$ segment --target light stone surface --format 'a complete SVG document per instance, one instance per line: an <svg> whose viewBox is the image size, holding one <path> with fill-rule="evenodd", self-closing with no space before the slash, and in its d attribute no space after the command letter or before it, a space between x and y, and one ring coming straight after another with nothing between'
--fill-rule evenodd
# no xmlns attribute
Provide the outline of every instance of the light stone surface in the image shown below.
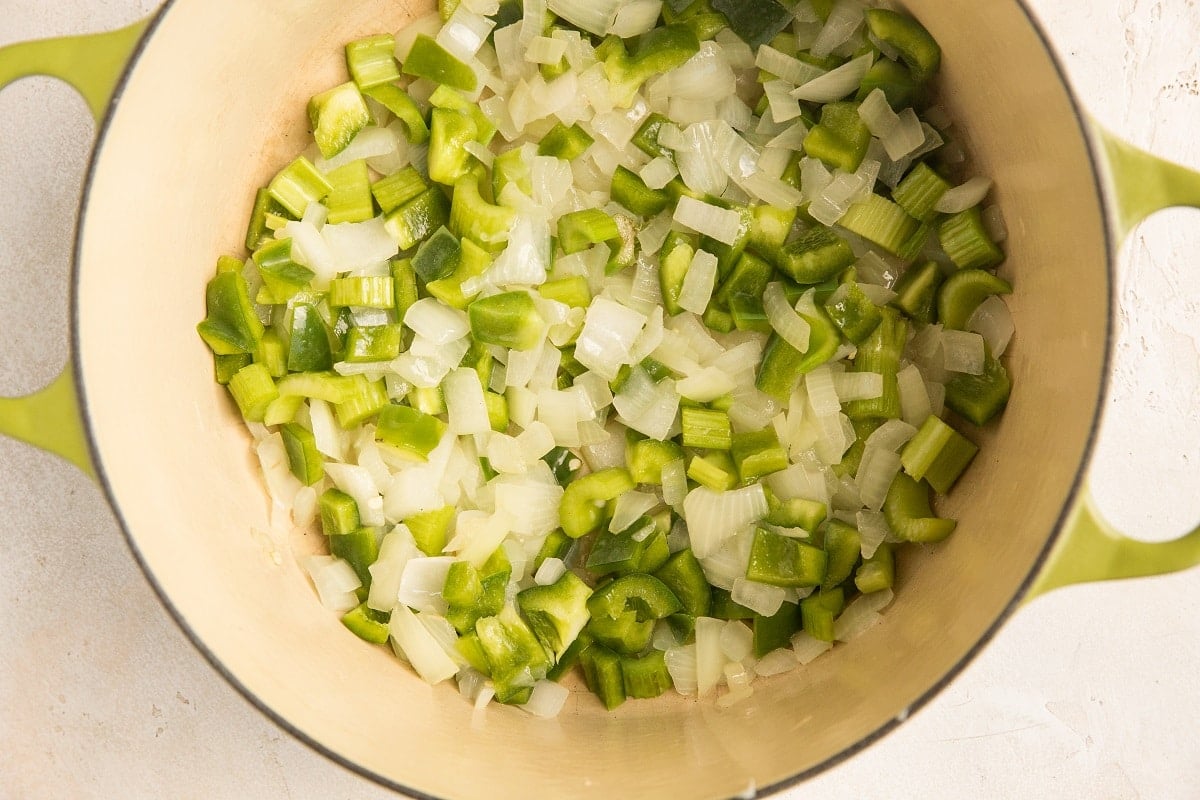
<svg viewBox="0 0 1200 800"><path fill-rule="evenodd" d="M134 562L99 491L71 466L31 448L0 439L0 609L0 799L87 798L354 798L366 800L396 796L334 765L279 730L238 695L203 660L165 614ZM1040 600L1018 614L962 676L911 721L856 758L781 796L791 800L887 798L1078 798L1188 800L1200 796L1200 690L1200 569L1176 576L1065 590ZM1144 538L1169 539L1200 520L1200 255L1200 218L1194 210L1160 214L1134 234L1121 256L1120 337L1108 413L1091 477L1100 505L1115 523ZM62 84L30 78L0 94L0 325L6 342L0 364L0 394L19 394L39 388L56 373L66 356L66 306L70 229L93 129L82 102ZM1114 132L1160 155L1200 169L1200 5L1192 0L1028 0L1056 48L1085 107ZM157 9L158 0L0 0L0 43L114 28Z"/></svg>

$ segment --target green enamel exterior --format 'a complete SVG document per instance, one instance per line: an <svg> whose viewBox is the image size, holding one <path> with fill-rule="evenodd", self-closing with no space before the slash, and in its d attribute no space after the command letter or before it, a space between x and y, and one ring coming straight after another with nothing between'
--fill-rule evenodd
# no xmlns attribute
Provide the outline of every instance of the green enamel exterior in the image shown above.
<svg viewBox="0 0 1200 800"><path fill-rule="evenodd" d="M1080 495L1048 560L1026 599L1032 599L1054 589L1079 583L1158 575L1180 571L1200 564L1200 527L1173 541L1162 543L1139 542L1122 535L1104 520L1096 508L1088 488ZM1114 232L1117 242L1123 241L1136 225L1157 211L1173 207L1200 207L1200 174L1142 151L1118 139L1097 125L1093 125L1094 136L1100 147L1107 173L1108 195L1113 200Z"/></svg>
<svg viewBox="0 0 1200 800"><path fill-rule="evenodd" d="M150 20L144 20L119 30L92 35L77 36L16 44L0 49L0 89L23 77L39 75L59 78L74 87L85 100L98 123L102 120L121 76ZM22 398L0 398L0 432L60 455L94 478L95 474L89 452L71 364L69 362L62 373L43 390Z"/></svg>

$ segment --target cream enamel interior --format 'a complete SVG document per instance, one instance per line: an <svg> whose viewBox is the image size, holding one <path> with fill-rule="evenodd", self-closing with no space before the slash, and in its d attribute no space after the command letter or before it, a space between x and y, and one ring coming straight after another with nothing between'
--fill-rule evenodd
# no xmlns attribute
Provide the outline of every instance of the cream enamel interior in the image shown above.
<svg viewBox="0 0 1200 800"><path fill-rule="evenodd" d="M211 378L211 358L193 330L203 313L203 287L219 254L238 253L254 190L305 146L307 97L345 78L340 45L356 36L398 28L425 7L417 2L309 0L176 0L134 67L99 152L82 232L77 297L79 370L100 467L129 534L154 581L194 636L239 685L293 728L342 759L407 790L445 798L556 796L637 797L724 797L787 780L837 756L888 724L952 672L1010 605L1048 542L1080 468L1102 383L1109 293L1102 215L1079 122L1045 48L1016 1L966 5L922 0L908 4L943 44L942 102L965 131L979 173L993 176L1011 233L1003 273L1017 282L1012 307L1019 327L1010 362L1016 388L1008 411L947 510L961 519L959 531L944 545L902 559L897 597L885 624L800 671L756 683L753 698L729 710L675 696L629 703L610 715L588 694L574 694L560 719L542 722L511 708L492 707L477 723L451 684L428 688L388 653L359 642L319 605L292 552L316 546L316 533L274 543L267 534L268 508L245 433L232 404Z"/></svg>

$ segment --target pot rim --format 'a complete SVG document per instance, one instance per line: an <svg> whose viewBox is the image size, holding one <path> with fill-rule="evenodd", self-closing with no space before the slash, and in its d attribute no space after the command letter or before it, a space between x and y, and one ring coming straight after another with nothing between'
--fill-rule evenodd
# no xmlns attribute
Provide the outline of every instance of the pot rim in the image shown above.
<svg viewBox="0 0 1200 800"><path fill-rule="evenodd" d="M966 652L903 712L883 723L880 727L821 762L775 783L755 788L756 796L769 796L798 785L845 762L876 743L925 706L964 671L1024 603L1063 534L1071 511L1083 496L1084 481L1095 451L1105 398L1110 394L1115 331L1113 316L1116 292L1114 206L1103 180L1104 156L1089 128L1088 117L1040 20L1032 13L1025 0L1014 0L1043 46L1066 94L1085 145L1096 195L1100 205L1106 259L1104 265L1110 290L1106 294L1106 327L1101 364L1102 375L1083 453L1063 506L1041 550L1010 601ZM194 631L147 564L130 531L107 476L93 432L80 360L71 358L69 367L74 379L83 431L97 480L116 519L127 546L159 600L192 645L226 682L270 721L330 761L374 783L415 800L443 800L394 781L329 748L276 711L234 675ZM146 47L178 0L165 0L142 34L116 84L112 98L98 127L82 185L69 280L70 353L80 353L79 282L83 234L95 172L124 90Z"/></svg>

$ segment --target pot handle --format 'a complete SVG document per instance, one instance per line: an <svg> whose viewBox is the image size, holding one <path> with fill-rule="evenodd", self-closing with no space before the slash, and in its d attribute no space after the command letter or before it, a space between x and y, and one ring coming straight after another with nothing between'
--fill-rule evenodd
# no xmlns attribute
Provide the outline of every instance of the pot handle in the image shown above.
<svg viewBox="0 0 1200 800"><path fill-rule="evenodd" d="M1158 543L1143 542L1126 537L1105 521L1094 503L1090 488L1085 488L1069 515L1060 538L1029 594L1029 599L1063 586L1096 581L1160 575L1180 571L1200 564L1200 527L1173 541ZM1200 173L1169 162L1134 147L1094 124L1093 132L1107 169L1108 195L1114 200L1115 235L1121 242L1136 225L1157 211L1172 207L1200 207Z"/></svg>
<svg viewBox="0 0 1200 800"><path fill-rule="evenodd" d="M106 112L122 74L150 21L143 20L125 28L108 32L13 44L0 49L0 89L20 78L36 75L60 78L78 91L99 123ZM0 398L0 432L55 453L72 462L90 476L95 478L75 386L73 371L69 360L62 373L42 390L23 398Z"/></svg>

